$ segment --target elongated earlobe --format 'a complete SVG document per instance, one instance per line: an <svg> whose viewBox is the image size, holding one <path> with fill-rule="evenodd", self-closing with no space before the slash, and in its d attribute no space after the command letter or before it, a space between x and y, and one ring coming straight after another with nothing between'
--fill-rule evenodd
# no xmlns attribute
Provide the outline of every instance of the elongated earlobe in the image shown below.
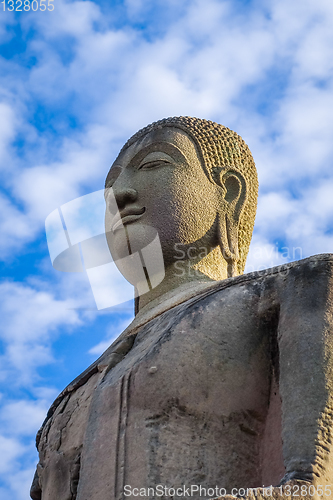
<svg viewBox="0 0 333 500"><path fill-rule="evenodd" d="M240 216L246 200L246 182L242 175L234 171L230 170L221 176L220 184L223 189L224 205L224 210L218 214L218 240L222 255L226 261L228 266L228 277L233 277L239 274L238 268L239 256L238 230L239 226Z"/></svg>
<svg viewBox="0 0 333 500"><path fill-rule="evenodd" d="M228 277L233 277L238 275L238 263L239 259L238 242L238 228L231 223L230 218L227 214L218 214L218 240L221 251L223 257L227 263L227 269Z"/></svg>

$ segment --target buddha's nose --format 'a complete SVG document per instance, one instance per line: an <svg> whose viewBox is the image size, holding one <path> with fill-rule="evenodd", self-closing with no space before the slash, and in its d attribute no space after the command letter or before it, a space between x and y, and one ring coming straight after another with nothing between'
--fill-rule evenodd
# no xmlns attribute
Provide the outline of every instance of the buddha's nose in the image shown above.
<svg viewBox="0 0 333 500"><path fill-rule="evenodd" d="M117 205L119 209L123 208L128 204L135 201L137 198L138 194L136 190L132 188L114 188L114 194Z"/></svg>

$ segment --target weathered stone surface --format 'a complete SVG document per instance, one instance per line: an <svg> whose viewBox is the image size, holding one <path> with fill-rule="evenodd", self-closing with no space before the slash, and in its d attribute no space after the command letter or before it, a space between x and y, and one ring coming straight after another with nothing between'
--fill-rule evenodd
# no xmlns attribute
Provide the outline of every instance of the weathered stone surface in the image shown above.
<svg viewBox="0 0 333 500"><path fill-rule="evenodd" d="M267 272L261 277L254 273L229 279L209 286L204 292L161 314L134 331L129 328L90 369L91 376L87 380L87 374L67 391L44 427L39 445L41 460L39 472L44 498L57 499L73 498L75 478L79 477L77 499L123 498L124 485L142 488L161 484L171 487L194 484L210 487L217 485L226 489L278 485L284 475L328 485L332 480L331 467L332 331L333 255L318 256ZM114 367L108 371L108 362Z"/></svg>
<svg viewBox="0 0 333 500"><path fill-rule="evenodd" d="M205 488L225 488L227 493L243 488L248 498L290 498L287 487L312 486L309 498L333 484L332 454L333 254L321 255L259 273L242 275L254 221L258 185L254 163L249 149L239 136L225 127L204 120L182 117L162 120L140 131L126 144L113 164L106 181L106 230L109 247L119 268L138 291L143 270L129 265L134 259L117 260L147 248L153 234L158 234L164 260L165 279L136 300L136 318L106 352L63 391L52 406L37 439L40 458L31 493L33 500L112 500L138 497L133 488L149 490L147 498L167 498L153 491L158 485L175 489L195 485ZM247 489L275 485L271 496L266 490L247 493ZM110 207L111 189L116 208L115 214ZM198 500L200 493L190 496Z"/></svg>

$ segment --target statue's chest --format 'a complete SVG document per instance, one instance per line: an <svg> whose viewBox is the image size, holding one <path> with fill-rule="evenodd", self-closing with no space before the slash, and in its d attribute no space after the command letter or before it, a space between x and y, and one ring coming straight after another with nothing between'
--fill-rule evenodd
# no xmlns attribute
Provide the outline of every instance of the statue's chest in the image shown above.
<svg viewBox="0 0 333 500"><path fill-rule="evenodd" d="M178 405L195 413L209 412L221 416L247 406L257 408L266 403L270 368L268 350L268 340L259 329L255 312L244 304L236 308L234 302L228 297L224 300L219 297L209 297L205 300L189 307L184 306L163 315L141 329L131 350L124 359L108 374L102 385L106 387L118 386L121 380L126 378L128 387L128 395L132 409L148 411L154 414L168 412L170 408Z"/></svg>
<svg viewBox="0 0 333 500"><path fill-rule="evenodd" d="M116 498L122 498L125 484L134 486L164 484L211 484L219 478L226 484L237 484L240 480L244 482L250 469L252 476L258 467L256 451L249 470L248 457L244 463L236 463L239 449L257 450L268 400L269 382L269 364L267 356L267 346L257 330L255 321L248 313L246 318L237 317L227 304L220 310L221 302L210 301L190 308L180 308L151 322L139 332L133 347L123 360L110 371L96 389L91 406L82 460L83 471L80 482L78 499L91 498L98 500L104 498L94 486L107 477ZM232 472L244 469L245 476L240 478ZM84 480L93 476L99 481Z"/></svg>
<svg viewBox="0 0 333 500"><path fill-rule="evenodd" d="M140 329L133 346L124 359L107 373L97 375L90 388L85 384L80 391L87 400L85 415L80 409L71 413L71 424L62 435L59 449L51 451L45 455L43 479L45 492L53 485L64 484L56 478L65 469L72 478L76 457L79 452L80 469L77 500L89 498L99 500L124 498L125 485L140 486L199 484L213 485L219 481L224 485L250 484L248 478L256 478L259 460L259 447L268 400L270 377L269 340L258 324L255 305L251 298L230 294L218 294L191 305L184 304L156 318ZM77 428L81 430L84 419L84 436L74 440ZM70 477L65 486L69 492L73 481ZM57 422L54 418L51 427L57 431ZM56 494L49 498L66 498Z"/></svg>

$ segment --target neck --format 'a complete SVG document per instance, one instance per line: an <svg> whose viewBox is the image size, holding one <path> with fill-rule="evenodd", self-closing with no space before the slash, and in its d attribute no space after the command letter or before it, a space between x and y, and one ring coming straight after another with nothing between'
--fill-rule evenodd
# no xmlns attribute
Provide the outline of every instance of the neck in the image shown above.
<svg viewBox="0 0 333 500"><path fill-rule="evenodd" d="M143 308L148 309L155 306L171 297L179 295L183 295L184 291L212 282L228 278L227 267L227 263L223 258L219 247L215 247L206 255L202 259L194 258L190 258L182 260L176 260L165 268L165 276L163 280L157 287L150 289L150 291L139 297L139 311Z"/></svg>

